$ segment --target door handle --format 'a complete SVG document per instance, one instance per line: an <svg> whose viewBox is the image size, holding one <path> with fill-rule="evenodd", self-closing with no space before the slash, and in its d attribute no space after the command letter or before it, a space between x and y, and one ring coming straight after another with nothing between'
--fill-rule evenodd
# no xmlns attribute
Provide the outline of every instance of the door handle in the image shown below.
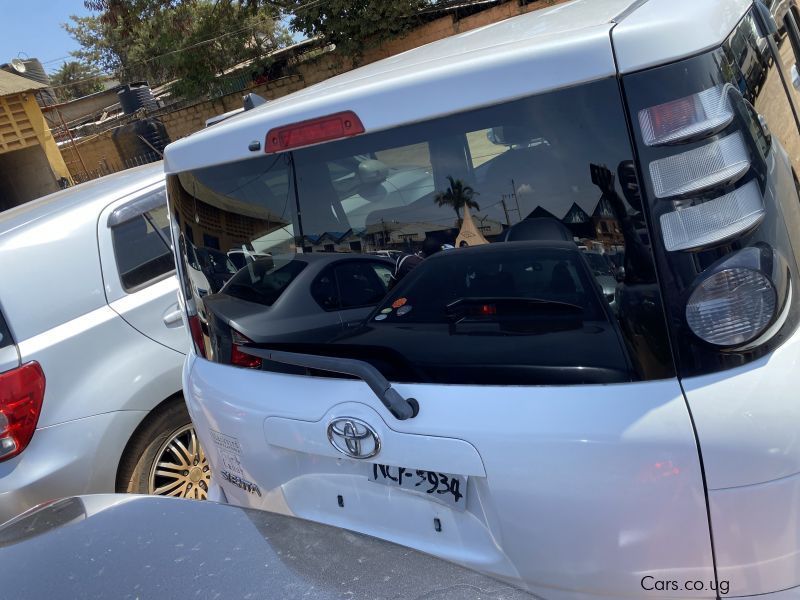
<svg viewBox="0 0 800 600"><path fill-rule="evenodd" d="M163 318L164 324L168 326L172 325L181 320L182 316L182 311L179 309L178 309L166 314Z"/></svg>

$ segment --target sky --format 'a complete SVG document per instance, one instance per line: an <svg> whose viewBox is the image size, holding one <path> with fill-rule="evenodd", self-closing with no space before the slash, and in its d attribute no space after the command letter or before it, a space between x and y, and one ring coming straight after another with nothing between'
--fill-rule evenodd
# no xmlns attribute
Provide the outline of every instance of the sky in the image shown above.
<svg viewBox="0 0 800 600"><path fill-rule="evenodd" d="M44 65L45 70L51 73L60 67L64 60L69 60L69 52L78 49L78 44L61 28L61 23L68 22L71 14L82 16L90 13L83 5L83 0L0 0L0 63L5 63L23 53L22 57L38 58Z"/></svg>

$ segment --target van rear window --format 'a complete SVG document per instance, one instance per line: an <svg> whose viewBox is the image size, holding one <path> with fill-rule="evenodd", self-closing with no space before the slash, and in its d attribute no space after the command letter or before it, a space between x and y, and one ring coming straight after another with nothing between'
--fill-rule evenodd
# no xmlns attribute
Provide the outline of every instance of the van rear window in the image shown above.
<svg viewBox="0 0 800 600"><path fill-rule="evenodd" d="M357 354L391 376L410 381L502 383L599 383L664 378L674 374L634 161L617 83L609 79L399 128L169 176L169 199L184 263L185 283L217 349L211 358L223 361L232 354L224 345L241 335L263 346L301 344L324 353ZM332 278L322 264L357 254L391 258L397 268L385 288L365 271ZM331 256L331 261L311 261L310 272L297 277L297 264L311 255ZM196 257L205 252L228 264L226 270L216 269ZM379 356L401 356L405 366L400 371ZM267 256L275 263L245 262L240 255ZM210 301L210 297L235 297L237 301ZM264 307L274 304L268 319Z"/></svg>

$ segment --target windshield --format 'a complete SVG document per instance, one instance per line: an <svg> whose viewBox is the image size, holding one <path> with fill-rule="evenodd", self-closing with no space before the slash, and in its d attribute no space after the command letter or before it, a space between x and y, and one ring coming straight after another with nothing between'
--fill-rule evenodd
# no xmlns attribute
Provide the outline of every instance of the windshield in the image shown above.
<svg viewBox="0 0 800 600"><path fill-rule="evenodd" d="M314 344L316 348L367 348L403 355L409 366L405 378L415 381L458 381L453 362L485 366L481 381L499 384L510 380L543 384L540 367L612 370L614 381L670 377L672 369L645 222L638 197L630 143L615 81L606 80L422 123L170 176L170 199L181 248L186 249L184 282L209 333L209 358L224 362L231 352L226 346L239 334L262 345L295 343ZM253 265L238 261L240 271L214 268L193 257L208 247L221 254L245 247L255 255L270 256L269 272L253 275ZM279 299L270 288L266 299L263 275L271 279L283 272L277 265L299 255L326 258L312 261L301 275L280 278ZM499 311L493 321L473 322L474 298L484 298ZM496 360L484 361L478 347L490 338ZM433 347L445 358L436 366L425 352ZM622 262L617 282L606 254ZM560 327L545 327L544 314L563 320ZM415 298L395 295L413 282ZM345 265L339 263L357 254L370 259ZM400 317L403 326L390 334L385 328ZM542 246L520 250L515 244L535 241ZM452 302L463 318L453 325ZM485 340L464 346L464 336ZM214 296L236 297L237 303L216 300ZM265 303L272 305L269 318L262 315ZM418 278L403 280L423 265ZM531 352L512 353L520 343ZM539 351L557 347L559 354Z"/></svg>
<svg viewBox="0 0 800 600"><path fill-rule="evenodd" d="M603 255L591 253L586 253L585 257L592 271L595 276L602 276L604 275L609 276L613 275L611 268L611 266L607 260Z"/></svg>

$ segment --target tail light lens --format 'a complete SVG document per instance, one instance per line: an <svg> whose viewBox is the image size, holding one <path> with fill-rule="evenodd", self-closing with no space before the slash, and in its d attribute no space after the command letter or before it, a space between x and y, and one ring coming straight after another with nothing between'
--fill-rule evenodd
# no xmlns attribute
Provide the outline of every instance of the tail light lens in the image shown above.
<svg viewBox="0 0 800 600"><path fill-rule="evenodd" d="M695 94L639 111L638 117L645 145L652 146L684 142L700 136L707 136L722 129L731 123L734 117L729 95L730 85L720 85Z"/></svg>
<svg viewBox="0 0 800 600"><path fill-rule="evenodd" d="M686 319L691 330L701 339L716 346L737 347L744 345L763 335L775 320L780 305L786 305L786 295L790 293L790 282L786 274L785 262L768 247L749 247L728 256L702 274L700 280L691 294L686 307Z"/></svg>
<svg viewBox="0 0 800 600"><path fill-rule="evenodd" d="M45 388L45 376L38 362L31 362L10 371L0 374L0 461L8 459L21 453L30 443L37 425L42 406Z"/></svg>
<svg viewBox="0 0 800 600"><path fill-rule="evenodd" d="M750 168L749 154L741 132L737 132L692 150L654 161L650 165L650 171L655 193L658 198L665 198L699 193L721 184L734 182L743 176Z"/></svg>
<svg viewBox="0 0 800 600"><path fill-rule="evenodd" d="M231 331L232 335L231 364L246 368L260 369L262 365L262 359L243 352L239 349L239 346L254 343L250 339L237 331L232 329Z"/></svg>
<svg viewBox="0 0 800 600"><path fill-rule="evenodd" d="M197 354L203 358L207 357L205 342L202 328L202 324L198 315L188 317L188 321L191 335Z"/></svg>
<svg viewBox="0 0 800 600"><path fill-rule="evenodd" d="M755 227L763 220L766 213L758 184L753 179L745 185L722 197L663 214L660 221L665 246L668 251L688 250L707 247L724 242L738 236Z"/></svg>

